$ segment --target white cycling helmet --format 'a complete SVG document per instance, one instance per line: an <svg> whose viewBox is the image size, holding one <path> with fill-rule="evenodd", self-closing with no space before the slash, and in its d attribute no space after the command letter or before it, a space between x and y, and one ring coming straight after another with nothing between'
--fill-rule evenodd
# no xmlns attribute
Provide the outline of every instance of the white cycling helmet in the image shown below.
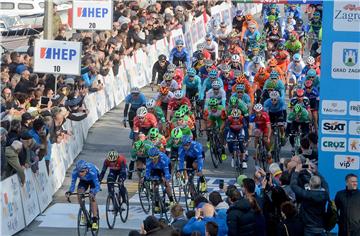
<svg viewBox="0 0 360 236"><path fill-rule="evenodd" d="M167 67L167 71L172 72L174 72L176 69L176 65L174 64L169 64Z"/></svg>
<svg viewBox="0 0 360 236"><path fill-rule="evenodd" d="M221 87L221 83L219 81L215 80L214 83L213 81L211 85L213 89L219 89Z"/></svg>
<svg viewBox="0 0 360 236"><path fill-rule="evenodd" d="M197 46L197 50L202 50L206 47L205 43L199 43Z"/></svg>
<svg viewBox="0 0 360 236"><path fill-rule="evenodd" d="M279 92L277 91L271 91L269 95L271 99L278 99L280 96Z"/></svg>
<svg viewBox="0 0 360 236"><path fill-rule="evenodd" d="M257 113L258 112L263 110L263 108L262 104L259 103L254 105L254 109Z"/></svg>
<svg viewBox="0 0 360 236"><path fill-rule="evenodd" d="M140 92L139 88L138 87L134 87L132 88L131 89L131 94L139 94Z"/></svg>
<svg viewBox="0 0 360 236"><path fill-rule="evenodd" d="M184 94L182 90L176 90L174 93L174 95L175 99L179 99L183 98Z"/></svg>
<svg viewBox="0 0 360 236"><path fill-rule="evenodd" d="M148 108L152 108L155 107L156 101L153 99L149 99L146 103L146 107Z"/></svg>
<svg viewBox="0 0 360 236"><path fill-rule="evenodd" d="M315 61L314 57L310 56L307 58L307 63L311 65L312 65L316 62Z"/></svg>
<svg viewBox="0 0 360 236"><path fill-rule="evenodd" d="M231 61L235 63L237 62L238 64L240 61L240 56L236 54L231 57Z"/></svg>
<svg viewBox="0 0 360 236"><path fill-rule="evenodd" d="M140 117L144 117L148 112L146 107L141 107L137 109L136 115Z"/></svg>

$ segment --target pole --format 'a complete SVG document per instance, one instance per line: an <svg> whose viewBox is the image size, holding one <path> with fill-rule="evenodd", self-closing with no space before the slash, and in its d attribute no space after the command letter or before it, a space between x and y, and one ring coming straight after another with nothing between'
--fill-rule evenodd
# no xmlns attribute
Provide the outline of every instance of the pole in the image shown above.
<svg viewBox="0 0 360 236"><path fill-rule="evenodd" d="M45 6L44 23L44 39L48 39L49 40L53 39L53 29L52 25L53 19L53 0L46 0L45 2Z"/></svg>
<svg viewBox="0 0 360 236"><path fill-rule="evenodd" d="M54 77L55 75L55 86L54 97L56 100L57 92L57 86L59 74L55 74Z"/></svg>

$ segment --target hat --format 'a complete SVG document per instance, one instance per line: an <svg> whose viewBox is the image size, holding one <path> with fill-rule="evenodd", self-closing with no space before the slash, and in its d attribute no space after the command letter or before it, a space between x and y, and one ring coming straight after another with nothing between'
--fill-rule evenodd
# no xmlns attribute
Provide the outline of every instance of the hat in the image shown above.
<svg viewBox="0 0 360 236"><path fill-rule="evenodd" d="M32 139L32 137L29 133L25 131L26 132L24 132L20 135L20 139L24 140L28 140Z"/></svg>
<svg viewBox="0 0 360 236"><path fill-rule="evenodd" d="M21 117L22 121L25 121L33 119L32 115L28 112L24 112L26 113L23 113Z"/></svg>
<svg viewBox="0 0 360 236"><path fill-rule="evenodd" d="M159 61L163 61L167 59L165 55L163 54L161 54L158 58Z"/></svg>
<svg viewBox="0 0 360 236"><path fill-rule="evenodd" d="M19 64L16 68L16 72L17 74L21 74L23 71L27 70L27 67L23 64Z"/></svg>
<svg viewBox="0 0 360 236"><path fill-rule="evenodd" d="M72 78L68 78L64 80L65 84L69 84L74 85L75 84L75 80Z"/></svg>
<svg viewBox="0 0 360 236"><path fill-rule="evenodd" d="M144 230L147 232L148 232L160 226L159 221L155 216L148 216L143 222L144 226Z"/></svg>
<svg viewBox="0 0 360 236"><path fill-rule="evenodd" d="M278 164L279 163L272 163L269 167L269 172L274 176L276 176L282 173L282 172Z"/></svg>
<svg viewBox="0 0 360 236"><path fill-rule="evenodd" d="M240 184L238 185L243 186L243 180L247 178L247 176L245 175L239 175L237 178L237 184Z"/></svg>

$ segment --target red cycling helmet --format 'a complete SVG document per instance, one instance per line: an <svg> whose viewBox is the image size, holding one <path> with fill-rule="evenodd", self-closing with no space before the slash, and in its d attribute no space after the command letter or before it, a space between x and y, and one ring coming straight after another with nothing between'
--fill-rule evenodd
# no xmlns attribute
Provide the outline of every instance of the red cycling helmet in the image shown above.
<svg viewBox="0 0 360 236"><path fill-rule="evenodd" d="M304 90L302 89L297 89L296 92L297 97L303 97L304 95Z"/></svg>
<svg viewBox="0 0 360 236"><path fill-rule="evenodd" d="M313 81L309 79L310 80L306 80L305 83L305 87L307 88L311 88L313 84Z"/></svg>

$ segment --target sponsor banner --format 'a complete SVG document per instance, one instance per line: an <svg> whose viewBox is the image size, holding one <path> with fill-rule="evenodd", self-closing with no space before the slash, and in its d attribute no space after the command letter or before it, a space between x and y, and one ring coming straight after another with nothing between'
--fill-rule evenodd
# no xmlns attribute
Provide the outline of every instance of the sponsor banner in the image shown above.
<svg viewBox="0 0 360 236"><path fill-rule="evenodd" d="M360 2L358 1L334 0L333 15L333 30L336 31L341 31L360 32L360 19L359 15L360 9Z"/></svg>
<svg viewBox="0 0 360 236"><path fill-rule="evenodd" d="M182 42L185 42L185 39L182 29L178 29L171 31L170 44L170 49L174 48L175 46L175 44L176 40L180 39L184 41ZM184 46L187 47L186 43Z"/></svg>
<svg viewBox="0 0 360 236"><path fill-rule="evenodd" d="M113 9L112 2L114 2L110 0L100 1L82 1L74 0L73 3L73 29L90 30L112 30L113 18Z"/></svg>
<svg viewBox="0 0 360 236"><path fill-rule="evenodd" d="M61 74L76 75L80 75L81 55L81 42L62 41L54 40L49 40L35 39L34 56L34 72L42 73Z"/></svg>
<svg viewBox="0 0 360 236"><path fill-rule="evenodd" d="M349 121L349 134L352 135L360 135L360 120L358 121Z"/></svg>
<svg viewBox="0 0 360 236"><path fill-rule="evenodd" d="M348 141L348 151L351 152L355 152L359 153L360 151L360 139L358 138L349 138Z"/></svg>
<svg viewBox="0 0 360 236"><path fill-rule="evenodd" d="M331 74L334 79L349 79L360 80L360 68L359 55L360 43L346 42L334 42L332 48L332 63Z"/></svg>
<svg viewBox="0 0 360 236"><path fill-rule="evenodd" d="M345 135L347 132L347 121L343 120L322 120L321 130L323 134L338 134Z"/></svg>
<svg viewBox="0 0 360 236"><path fill-rule="evenodd" d="M334 165L335 169L350 170L359 170L359 156L355 155L335 155L334 160Z"/></svg>
<svg viewBox="0 0 360 236"><path fill-rule="evenodd" d="M25 227L25 221L21 198L20 189L21 188L18 176L16 175L12 175L1 182L0 194L1 204L1 235L6 236L12 235L16 233Z"/></svg>
<svg viewBox="0 0 360 236"><path fill-rule="evenodd" d="M322 103L322 114L327 115L346 115L347 113L347 103L346 101L332 100L323 100Z"/></svg>
<svg viewBox="0 0 360 236"><path fill-rule="evenodd" d="M360 116L360 101L350 101L349 104L349 115L354 116Z"/></svg>
<svg viewBox="0 0 360 236"><path fill-rule="evenodd" d="M39 162L39 170L36 176L35 177L35 182L36 182L35 186L38 198L38 199L40 210L42 213L52 201L52 195L54 192L52 188L52 185L50 181L50 178L47 172L46 165L44 160L43 160ZM69 146L71 145L66 145Z"/></svg>
<svg viewBox="0 0 360 236"><path fill-rule="evenodd" d="M34 176L31 169L29 168L25 170L25 182L24 186L21 187L20 196L21 194L21 199L23 206L25 221L26 225L29 225L35 218L39 213L40 215L40 208L38 200L38 198L35 186L35 181Z"/></svg>
<svg viewBox="0 0 360 236"><path fill-rule="evenodd" d="M345 152L347 147L347 145L346 138L330 137L324 137L322 138L321 139L321 150L327 152Z"/></svg>

